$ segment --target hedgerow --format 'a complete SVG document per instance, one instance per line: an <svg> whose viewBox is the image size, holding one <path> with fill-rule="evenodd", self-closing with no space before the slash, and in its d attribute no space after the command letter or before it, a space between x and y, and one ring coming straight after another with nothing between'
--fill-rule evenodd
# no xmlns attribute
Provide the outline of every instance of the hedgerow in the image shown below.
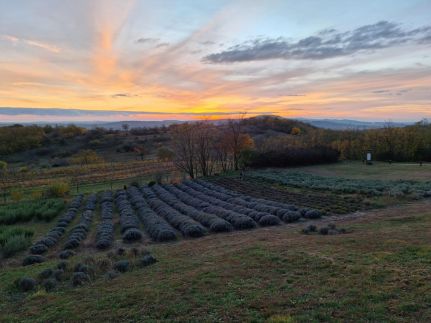
<svg viewBox="0 0 431 323"><path fill-rule="evenodd" d="M181 232L184 236L189 237L199 237L203 236L206 232L205 228L203 227L197 222L191 218L182 214L171 207L166 203L159 199L153 191L147 186L140 187L144 197L147 201L151 208L157 213L163 216L170 224Z"/></svg>
<svg viewBox="0 0 431 323"><path fill-rule="evenodd" d="M88 198L82 215L78 224L72 229L66 242L65 241L64 249L73 249L78 248L80 244L87 236L88 232L89 232L97 202L97 195L92 193Z"/></svg>
<svg viewBox="0 0 431 323"><path fill-rule="evenodd" d="M115 195L115 202L120 215L120 222L122 237L124 242L131 242L140 240L142 238L142 234L139 228L139 221L130 203L127 198L127 194L125 190L118 190Z"/></svg>
<svg viewBox="0 0 431 323"><path fill-rule="evenodd" d="M26 266L38 263L41 263L45 261L46 260L43 256L39 255L29 255L25 257L22 264L24 265L22 266Z"/></svg>
<svg viewBox="0 0 431 323"><path fill-rule="evenodd" d="M256 222L250 217L233 211L227 210L211 203L211 199L204 195L198 192L191 192L191 188L189 192L181 190L178 186L169 185L165 185L164 188L176 196L180 200L186 204L191 206L206 213L215 215L227 221L232 224L234 228L239 230L246 229L251 229L256 227Z"/></svg>
<svg viewBox="0 0 431 323"><path fill-rule="evenodd" d="M107 191L102 194L101 201L101 221L97 227L96 238L96 247L99 249L106 249L112 246L114 238L113 210L113 199L111 191Z"/></svg>
<svg viewBox="0 0 431 323"><path fill-rule="evenodd" d="M294 205L263 199L251 197L225 188L202 180L197 180L193 182L189 181L184 184L200 189L209 194L215 195L216 197L234 204L242 205L242 206L262 212L266 212L277 216L285 222L293 222L298 220L302 216L306 218L320 218L323 214L321 211L309 208L299 208Z"/></svg>
<svg viewBox="0 0 431 323"><path fill-rule="evenodd" d="M136 211L140 220L142 221L145 230L151 238L155 241L168 241L177 239L175 231L168 222L151 209L151 208L148 204L143 197L141 192L135 187L133 186L128 188L127 192L131 203Z"/></svg>
<svg viewBox="0 0 431 323"><path fill-rule="evenodd" d="M174 195L159 185L153 185L152 189L162 201L166 203L173 208L185 215L189 216L203 225L208 228L213 232L224 232L231 231L233 228L231 224L225 220L212 214L210 214L197 210L197 209L182 202Z"/></svg>
<svg viewBox="0 0 431 323"><path fill-rule="evenodd" d="M206 201L210 203L224 208L225 209L249 216L258 223L263 226L270 225L276 225L280 224L280 220L276 216L272 215L267 212L264 212L244 206L239 203L236 203L229 201L232 198L220 193L215 192L204 187L194 182L190 181L187 181L177 187L186 191L189 190L193 194L194 192L198 192L205 196Z"/></svg>
<svg viewBox="0 0 431 323"><path fill-rule="evenodd" d="M60 218L57 223L43 238L39 240L30 248L30 252L37 254L46 252L52 246L56 245L65 232L66 228L69 224L75 218L83 199L83 195L79 195L75 197L69 205L67 210Z"/></svg>

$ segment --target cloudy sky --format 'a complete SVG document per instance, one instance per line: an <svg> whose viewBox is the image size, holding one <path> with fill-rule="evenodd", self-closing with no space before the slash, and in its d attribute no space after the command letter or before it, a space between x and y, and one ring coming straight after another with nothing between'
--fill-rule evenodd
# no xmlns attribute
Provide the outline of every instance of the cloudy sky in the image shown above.
<svg viewBox="0 0 431 323"><path fill-rule="evenodd" d="M275 114L287 117L328 118L344 118L368 120L417 120L431 117L431 0L306 0L302 1L278 0L210 1L184 0L178 1L148 0L0 0L0 121L29 121L224 118L246 111L248 115Z"/></svg>

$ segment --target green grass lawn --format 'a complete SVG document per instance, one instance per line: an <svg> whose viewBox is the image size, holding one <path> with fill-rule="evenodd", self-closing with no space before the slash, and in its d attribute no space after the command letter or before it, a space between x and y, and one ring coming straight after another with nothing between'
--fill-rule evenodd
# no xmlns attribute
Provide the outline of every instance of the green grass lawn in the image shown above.
<svg viewBox="0 0 431 323"><path fill-rule="evenodd" d="M431 274L431 201L422 201L398 207L368 212L368 216L339 220L336 226L352 229L353 233L331 236L299 234L301 224L214 235L195 240L182 240L176 243L147 245L147 249L160 261L156 264L124 274L110 282L100 278L90 285L78 288L66 287L60 291L49 293L39 291L25 296L11 289L12 282L23 275L36 276L40 270L56 264L55 260L43 264L26 267L8 267L0 269L0 321L24 321L39 322L62 321L195 321L261 321L268 320L276 322L344 321L397 321L431 321L431 297L429 281ZM315 223L321 225L325 219Z"/></svg>
<svg viewBox="0 0 431 323"><path fill-rule="evenodd" d="M390 164L385 162L374 162L373 165L366 165L361 162L348 161L332 164L300 167L290 168L294 171L302 171L323 176L333 176L357 179L370 179L393 180L404 180L427 181L431 181L431 163L426 163L421 166L416 163L394 163Z"/></svg>

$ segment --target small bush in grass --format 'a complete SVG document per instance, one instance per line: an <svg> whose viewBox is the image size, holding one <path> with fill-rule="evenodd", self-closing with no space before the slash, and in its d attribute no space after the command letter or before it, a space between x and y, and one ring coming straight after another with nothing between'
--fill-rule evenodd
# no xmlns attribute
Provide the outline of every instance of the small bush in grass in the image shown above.
<svg viewBox="0 0 431 323"><path fill-rule="evenodd" d="M26 277L22 277L24 278L19 279L18 283L18 287L21 291L26 292L34 290L36 288L37 284L36 280L32 279L34 278Z"/></svg>
<svg viewBox="0 0 431 323"><path fill-rule="evenodd" d="M59 258L62 259L68 259L70 257L75 255L75 252L71 250L65 250L61 252L60 251Z"/></svg>
<svg viewBox="0 0 431 323"><path fill-rule="evenodd" d="M80 286L90 282L91 281L90 277L87 273L79 271L80 272L74 272L71 279L72 285L76 287L76 286Z"/></svg>
<svg viewBox="0 0 431 323"><path fill-rule="evenodd" d="M53 291L56 287L57 286L57 282L56 280L51 278L52 279L47 279L42 282L41 284L47 292Z"/></svg>
<svg viewBox="0 0 431 323"><path fill-rule="evenodd" d="M326 227L323 227L319 229L319 233L322 235L327 235L329 231L330 230Z"/></svg>
<svg viewBox="0 0 431 323"><path fill-rule="evenodd" d="M26 257L25 257L23 261L23 266L26 266L38 263L41 263L45 261L46 260L43 256L39 255L30 255Z"/></svg>
<svg viewBox="0 0 431 323"><path fill-rule="evenodd" d="M90 265L79 263L74 267L74 272L82 272L88 275L92 278L96 277L95 276L95 267Z"/></svg>
<svg viewBox="0 0 431 323"><path fill-rule="evenodd" d="M53 274L53 270L49 268L47 269L46 269L41 272L40 271L39 278L41 279L45 279L50 278Z"/></svg>
<svg viewBox="0 0 431 323"><path fill-rule="evenodd" d="M64 182L57 182L59 183L55 183L49 186L46 191L46 195L49 197L65 197L70 191L70 187L68 183Z"/></svg>
<svg viewBox="0 0 431 323"><path fill-rule="evenodd" d="M45 253L48 249L48 248L45 244L39 243L37 243L30 248L30 252L33 254L41 254Z"/></svg>
<svg viewBox="0 0 431 323"><path fill-rule="evenodd" d="M144 267L148 266L157 262L157 259L152 256L153 255L148 254L139 259L137 264L138 264L139 267Z"/></svg>
<svg viewBox="0 0 431 323"><path fill-rule="evenodd" d="M142 234L140 231L140 230L134 228L130 228L123 234L123 238L122 236L124 242L129 243L136 241L141 240L142 236Z"/></svg>
<svg viewBox="0 0 431 323"><path fill-rule="evenodd" d="M62 269L57 269L53 271L53 277L58 281L62 281L64 278L64 270Z"/></svg>
<svg viewBox="0 0 431 323"><path fill-rule="evenodd" d="M67 267L68 263L65 261L60 261L57 265L57 269L60 269L65 270Z"/></svg>
<svg viewBox="0 0 431 323"><path fill-rule="evenodd" d="M314 225L308 225L307 227L302 229L302 233L307 234L313 233L317 232L317 227Z"/></svg>
<svg viewBox="0 0 431 323"><path fill-rule="evenodd" d="M120 274L119 272L115 271L109 271L104 275L106 276L104 276L106 280L111 280L117 278Z"/></svg>
<svg viewBox="0 0 431 323"><path fill-rule="evenodd" d="M128 260L120 260L114 264L113 269L119 272L123 273L128 271L130 267L130 264Z"/></svg>

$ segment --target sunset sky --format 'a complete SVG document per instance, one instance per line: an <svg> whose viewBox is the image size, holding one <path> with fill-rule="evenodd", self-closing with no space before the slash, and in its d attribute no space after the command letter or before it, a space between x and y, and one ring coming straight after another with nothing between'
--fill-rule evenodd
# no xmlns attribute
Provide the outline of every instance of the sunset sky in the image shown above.
<svg viewBox="0 0 431 323"><path fill-rule="evenodd" d="M263 1L183 0L179 1L73 0L0 0L0 121L55 121L226 118L245 112L249 115L274 114L286 117L408 121L431 118L431 0L379 0L367 1L345 0Z"/></svg>

